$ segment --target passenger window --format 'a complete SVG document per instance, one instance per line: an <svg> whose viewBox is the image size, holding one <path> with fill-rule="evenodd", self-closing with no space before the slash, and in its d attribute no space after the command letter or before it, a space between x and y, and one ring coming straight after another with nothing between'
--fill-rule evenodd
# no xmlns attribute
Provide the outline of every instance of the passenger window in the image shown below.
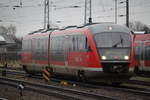
<svg viewBox="0 0 150 100"><path fill-rule="evenodd" d="M72 40L71 44L72 42L72 50L75 51L86 51L91 50L86 36L84 35L74 35L71 40ZM71 45L70 44L70 46L71 46Z"/></svg>
<svg viewBox="0 0 150 100"><path fill-rule="evenodd" d="M69 51L73 51L73 36L68 36L67 40L68 44L68 47Z"/></svg>
<svg viewBox="0 0 150 100"><path fill-rule="evenodd" d="M89 43L87 37L86 38L85 47L86 51L91 51L91 48Z"/></svg>
<svg viewBox="0 0 150 100"><path fill-rule="evenodd" d="M150 60L150 46L146 46L145 49L145 60Z"/></svg>

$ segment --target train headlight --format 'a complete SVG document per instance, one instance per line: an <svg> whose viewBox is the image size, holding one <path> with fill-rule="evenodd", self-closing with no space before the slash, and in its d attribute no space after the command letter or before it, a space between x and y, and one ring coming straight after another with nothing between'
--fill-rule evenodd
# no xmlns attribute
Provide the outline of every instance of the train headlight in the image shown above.
<svg viewBox="0 0 150 100"><path fill-rule="evenodd" d="M129 60L129 56L124 56L125 61L126 60Z"/></svg>
<svg viewBox="0 0 150 100"><path fill-rule="evenodd" d="M102 60L106 60L108 58L106 56L102 56L101 58Z"/></svg>

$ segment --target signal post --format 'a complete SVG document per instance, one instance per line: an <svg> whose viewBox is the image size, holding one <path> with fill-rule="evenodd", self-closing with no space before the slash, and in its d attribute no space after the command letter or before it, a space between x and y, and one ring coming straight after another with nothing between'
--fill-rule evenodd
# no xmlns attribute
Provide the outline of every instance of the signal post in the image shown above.
<svg viewBox="0 0 150 100"><path fill-rule="evenodd" d="M50 82L51 77L51 73L49 69L50 68L45 68L44 70L43 68L42 75L44 80L48 82L49 80Z"/></svg>

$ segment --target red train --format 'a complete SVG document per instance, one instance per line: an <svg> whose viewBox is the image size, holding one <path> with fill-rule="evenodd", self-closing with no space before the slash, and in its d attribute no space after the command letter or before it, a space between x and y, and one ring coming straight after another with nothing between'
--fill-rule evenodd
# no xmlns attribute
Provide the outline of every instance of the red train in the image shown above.
<svg viewBox="0 0 150 100"><path fill-rule="evenodd" d="M138 73L143 73L148 74L150 75L149 71L150 73L150 34L137 34L135 35L134 46L135 54L136 64L135 71Z"/></svg>
<svg viewBox="0 0 150 100"><path fill-rule="evenodd" d="M135 60L134 62L133 45L133 40L131 31L127 28L123 26L114 24L110 24L97 24L87 25L82 27L66 28L61 30L49 31L39 33L35 33L27 36L23 38L22 52L21 57L22 55L22 60L23 68L27 71L41 71L45 67L49 68L52 74L66 75L78 77L80 79L98 79L104 81L111 81L115 82L118 81L122 81L128 79L133 75L134 66Z"/></svg>

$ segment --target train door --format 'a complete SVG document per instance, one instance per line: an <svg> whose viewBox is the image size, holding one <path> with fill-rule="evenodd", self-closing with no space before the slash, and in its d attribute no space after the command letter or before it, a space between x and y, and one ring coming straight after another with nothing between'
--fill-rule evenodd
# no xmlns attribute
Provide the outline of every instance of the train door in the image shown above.
<svg viewBox="0 0 150 100"><path fill-rule="evenodd" d="M68 66L68 60L69 48L69 43L68 39L69 41L69 36L67 36L69 35L65 36L64 47L64 60L65 66Z"/></svg>
<svg viewBox="0 0 150 100"><path fill-rule="evenodd" d="M150 71L150 41L136 41L135 44L136 45L135 48L135 58L137 63L137 67L138 66L140 71Z"/></svg>
<svg viewBox="0 0 150 100"><path fill-rule="evenodd" d="M143 56L144 58L143 71L150 71L150 41L145 41L143 42L144 46L143 44L144 48L144 52Z"/></svg>
<svg viewBox="0 0 150 100"><path fill-rule="evenodd" d="M27 42L30 42L30 63L32 63L33 57L33 39L32 39Z"/></svg>
<svg viewBox="0 0 150 100"><path fill-rule="evenodd" d="M143 51L144 47L143 45L144 45L142 41L135 41L135 49L134 47L135 52L135 56L136 64L140 71L141 70L142 70L144 66L144 49Z"/></svg>
<svg viewBox="0 0 150 100"><path fill-rule="evenodd" d="M145 49L144 42L142 41L139 42L140 46L140 62L141 66L140 69L143 70L144 70L144 66L145 56Z"/></svg>

